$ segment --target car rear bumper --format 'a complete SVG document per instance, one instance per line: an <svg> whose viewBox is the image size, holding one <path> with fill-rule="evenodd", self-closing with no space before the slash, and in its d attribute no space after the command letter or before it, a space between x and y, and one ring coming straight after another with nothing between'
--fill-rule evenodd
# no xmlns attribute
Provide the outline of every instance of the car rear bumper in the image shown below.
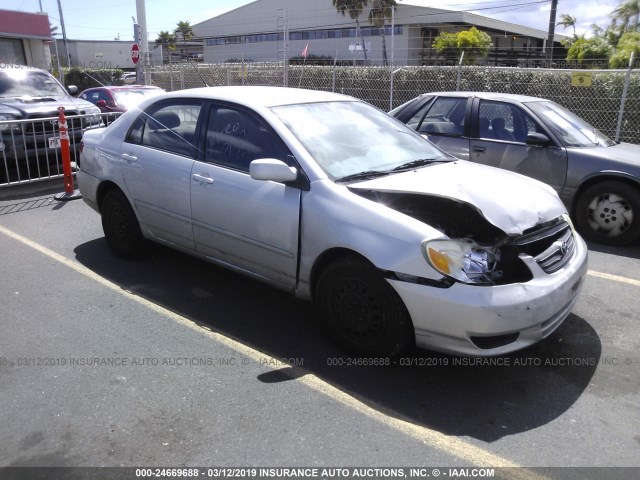
<svg viewBox="0 0 640 480"><path fill-rule="evenodd" d="M100 183L100 179L89 174L79 169L76 173L76 180L83 199L85 203L97 212L100 213L97 199L97 194Z"/></svg>
<svg viewBox="0 0 640 480"><path fill-rule="evenodd" d="M557 273L536 275L530 282L490 287L476 286L457 283L449 288L440 288L396 280L388 280L401 297L413 321L417 346L453 354L480 356L489 356L505 354L527 347L545 338L558 328L567 317L576 301L587 270L587 248L583 240L576 234L576 248L570 262Z"/></svg>

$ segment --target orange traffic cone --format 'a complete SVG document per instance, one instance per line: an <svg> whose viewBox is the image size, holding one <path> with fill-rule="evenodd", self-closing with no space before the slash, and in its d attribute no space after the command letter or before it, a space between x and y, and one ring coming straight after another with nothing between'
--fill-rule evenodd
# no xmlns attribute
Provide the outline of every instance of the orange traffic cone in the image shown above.
<svg viewBox="0 0 640 480"><path fill-rule="evenodd" d="M65 192L55 195L54 199L58 201L67 201L82 198L82 196L79 191L75 190L71 168L70 151L70 143L66 118L64 112L65 110L63 106L58 108L59 113L58 122L63 170Z"/></svg>

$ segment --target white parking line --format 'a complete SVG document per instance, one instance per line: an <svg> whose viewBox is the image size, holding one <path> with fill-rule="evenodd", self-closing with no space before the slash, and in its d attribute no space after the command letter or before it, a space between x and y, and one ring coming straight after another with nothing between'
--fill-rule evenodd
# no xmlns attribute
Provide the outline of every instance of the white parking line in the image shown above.
<svg viewBox="0 0 640 480"><path fill-rule="evenodd" d="M602 278L608 280L617 282L624 283L640 287L640 280L638 280L622 276L605 273L591 270L588 270L587 274L595 277Z"/></svg>
<svg viewBox="0 0 640 480"><path fill-rule="evenodd" d="M380 423L412 437L430 447L435 448L466 462L482 467L506 467L519 469L510 472L511 479L542 480L546 478L494 453L459 438L447 435L398 417L395 411L388 415L325 381L308 371L297 367L285 367L282 372L308 387ZM9 237L31 248L88 278L184 326L210 338L265 366L281 364L278 360L247 345L197 324L190 320L139 296L124 290L118 285L100 276L86 267L0 225L0 232ZM589 275L640 286L640 281L589 270Z"/></svg>

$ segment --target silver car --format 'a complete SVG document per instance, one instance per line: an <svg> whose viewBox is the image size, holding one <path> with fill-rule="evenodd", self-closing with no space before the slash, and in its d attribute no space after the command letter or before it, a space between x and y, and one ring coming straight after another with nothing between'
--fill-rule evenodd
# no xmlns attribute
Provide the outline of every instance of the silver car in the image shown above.
<svg viewBox="0 0 640 480"><path fill-rule="evenodd" d="M552 186L559 194L575 221L578 229L585 238L600 243L615 245L629 244L640 238L640 145L614 142L571 112L554 102L534 97L496 93L464 92L440 92L421 95L389 113L422 134L438 146L456 157L517 172L535 178Z"/></svg>
<svg viewBox="0 0 640 480"><path fill-rule="evenodd" d="M142 254L149 239L250 276L314 302L319 315L342 348L363 355L395 355L412 345L458 354L494 356L523 348L548 336L567 318L578 296L587 267L587 248L570 222L565 208L552 188L524 176L455 159L391 117L362 101L336 94L306 90L264 87L217 87L168 93L146 101L136 110L130 110L108 128L86 133L78 178L84 200L101 214L106 241L116 253L126 258Z"/></svg>

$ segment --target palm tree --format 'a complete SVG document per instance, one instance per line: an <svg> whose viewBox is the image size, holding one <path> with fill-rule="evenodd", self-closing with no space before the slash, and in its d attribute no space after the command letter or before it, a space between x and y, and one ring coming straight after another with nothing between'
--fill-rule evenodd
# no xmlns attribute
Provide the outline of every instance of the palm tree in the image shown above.
<svg viewBox="0 0 640 480"><path fill-rule="evenodd" d="M332 0L334 6L338 12L345 16L347 12L348 12L351 19L355 20L356 25L359 32L360 26L358 18L363 11L365 7L368 3L368 0ZM366 47L363 39L362 43L363 45L364 58L366 61L367 57Z"/></svg>
<svg viewBox="0 0 640 480"><path fill-rule="evenodd" d="M194 33L192 27L188 21L179 21L174 32L177 36L179 34L182 38L184 49L184 54L186 57L187 49L187 42L194 37Z"/></svg>
<svg viewBox="0 0 640 480"><path fill-rule="evenodd" d="M621 4L611 13L612 21L612 28L616 28L619 39L625 32L637 32L640 22L640 0L628 0Z"/></svg>
<svg viewBox="0 0 640 480"><path fill-rule="evenodd" d="M175 50L176 46L176 34L173 34L167 31L161 31L155 41L155 47L161 46L170 50ZM171 52L168 53L169 63L171 63ZM163 59L162 60L164 64L164 52L162 52Z"/></svg>
<svg viewBox="0 0 640 480"><path fill-rule="evenodd" d="M576 36L576 25L577 21L576 17L572 16L569 14L562 14L560 15L561 21L556 24L558 25L562 25L565 29L569 27L573 27L573 33L574 39Z"/></svg>
<svg viewBox="0 0 640 480"><path fill-rule="evenodd" d="M368 19L373 26L380 29L382 38L383 58L383 67L388 65L387 57L385 31L385 25L386 21L391 19L393 14L393 9L397 4L396 0L372 0L372 4Z"/></svg>

